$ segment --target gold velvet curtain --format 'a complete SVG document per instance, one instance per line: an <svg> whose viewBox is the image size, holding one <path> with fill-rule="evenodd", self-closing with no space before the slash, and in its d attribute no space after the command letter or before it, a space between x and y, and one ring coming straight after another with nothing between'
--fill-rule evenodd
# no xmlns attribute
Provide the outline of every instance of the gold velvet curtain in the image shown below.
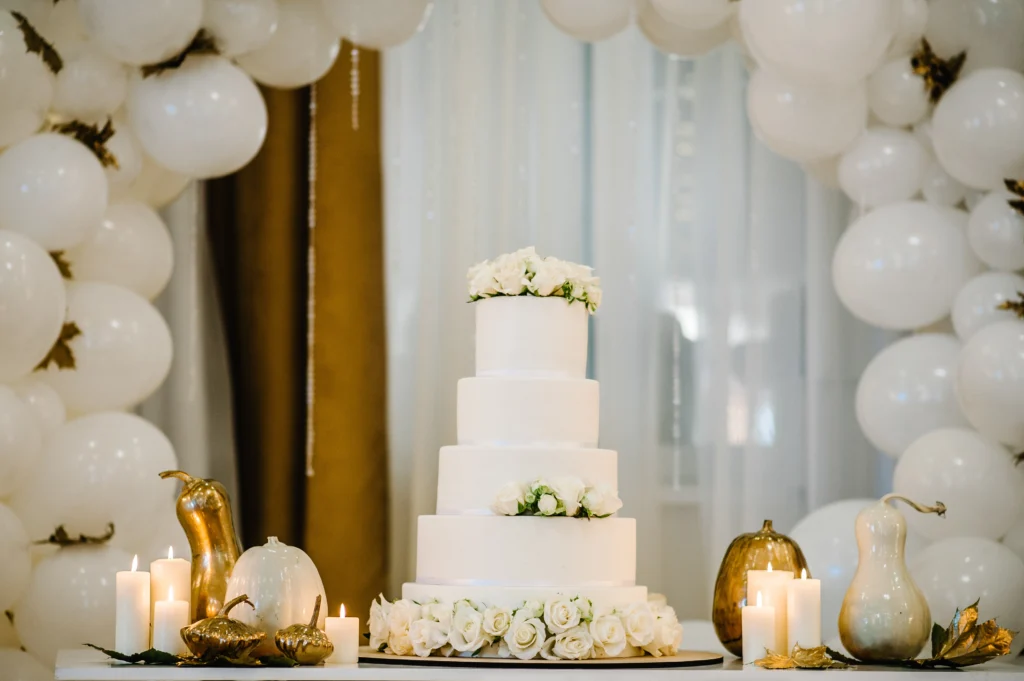
<svg viewBox="0 0 1024 681"><path fill-rule="evenodd" d="M264 543L269 535L305 549L317 565L326 587L331 615L343 601L348 611L365 619L370 601L385 585L387 537L382 195L380 161L379 62L375 52L360 53L360 129L351 129L348 50L317 87L315 278L315 476L305 476L307 280L310 90L265 90L270 120L267 141L255 160L236 175L209 183L208 217L228 337L234 398L237 453L240 472L242 541L246 547Z"/></svg>

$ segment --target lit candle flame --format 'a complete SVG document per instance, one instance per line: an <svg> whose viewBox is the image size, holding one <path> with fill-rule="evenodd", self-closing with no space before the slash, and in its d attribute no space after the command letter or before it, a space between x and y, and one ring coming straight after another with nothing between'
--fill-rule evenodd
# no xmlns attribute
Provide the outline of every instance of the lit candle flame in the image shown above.
<svg viewBox="0 0 1024 681"><path fill-rule="evenodd" d="M168 595L167 600L169 601L173 601L174 599L173 585L172 585L168 587Z"/></svg>
<svg viewBox="0 0 1024 681"><path fill-rule="evenodd" d="M806 568L802 568L801 571L801 579L806 581L807 577L807 572Z"/></svg>
<svg viewBox="0 0 1024 681"><path fill-rule="evenodd" d="M133 558L131 569L132 573L137 571L138 562L138 558L137 553Z"/></svg>
<svg viewBox="0 0 1024 681"><path fill-rule="evenodd" d="M767 571L771 572L773 569L771 561L769 561L767 567Z"/></svg>
<svg viewBox="0 0 1024 681"><path fill-rule="evenodd" d="M756 606L758 607L762 607L762 594L760 590L757 592L756 601Z"/></svg>
<svg viewBox="0 0 1024 681"><path fill-rule="evenodd" d="M173 555L173 546L169 546L168 551L168 560L172 560L174 556Z"/></svg>
<svg viewBox="0 0 1024 681"><path fill-rule="evenodd" d="M344 618L346 616L346 612L345 605L342 603L340 607L339 616L340 618Z"/></svg>

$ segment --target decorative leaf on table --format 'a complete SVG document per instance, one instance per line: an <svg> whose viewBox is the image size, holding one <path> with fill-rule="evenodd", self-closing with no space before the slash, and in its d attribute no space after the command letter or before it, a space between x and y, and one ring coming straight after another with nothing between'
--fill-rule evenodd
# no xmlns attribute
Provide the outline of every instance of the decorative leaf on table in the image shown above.
<svg viewBox="0 0 1024 681"><path fill-rule="evenodd" d="M63 69L63 60L52 44L43 38L27 19L24 15L12 10L12 15L18 23L18 27L23 36L27 52L38 54L44 63L55 76Z"/></svg>
<svg viewBox="0 0 1024 681"><path fill-rule="evenodd" d="M802 648L797 644L789 657L768 651L766 657L755 661L757 666L767 669L846 669L848 664L835 658L835 654L824 646L820 646L812 648Z"/></svg>
<svg viewBox="0 0 1024 681"><path fill-rule="evenodd" d="M120 661L132 664L158 665L171 666L176 665L182 660L178 656L151 648L143 652L130 655L126 655L113 650L109 650L93 644L85 643L84 645L97 650L111 658Z"/></svg>
<svg viewBox="0 0 1024 681"><path fill-rule="evenodd" d="M1008 654L1015 633L998 626L995 620L990 620L978 625L978 600L963 610L958 609L946 633L946 638L938 653L933 655L932 662L939 666L962 667L983 663L1000 656Z"/></svg>
<svg viewBox="0 0 1024 681"><path fill-rule="evenodd" d="M793 659L785 655L779 654L766 649L766 656L753 662L756 666L767 669L791 669L796 668L796 664Z"/></svg>
<svg viewBox="0 0 1024 681"><path fill-rule="evenodd" d="M946 630L937 623L933 623L933 626L931 636L931 654L933 658L938 655L945 643L947 638Z"/></svg>
<svg viewBox="0 0 1024 681"><path fill-rule="evenodd" d="M80 329L75 322L65 322L59 336L54 345L40 363L35 367L36 371L47 369L51 363L56 365L60 370L76 368L76 361L69 342L82 333Z"/></svg>

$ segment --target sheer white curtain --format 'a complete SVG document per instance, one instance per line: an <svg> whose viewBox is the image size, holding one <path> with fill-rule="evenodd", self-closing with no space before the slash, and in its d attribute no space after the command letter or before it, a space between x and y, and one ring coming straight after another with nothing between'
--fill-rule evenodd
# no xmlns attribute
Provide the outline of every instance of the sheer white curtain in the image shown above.
<svg viewBox="0 0 1024 681"><path fill-rule="evenodd" d="M438 447L455 441L454 383L472 372L472 309L465 304L464 272L472 262L533 243L543 252L595 265L606 297L592 324L591 371L602 382L601 446L619 450L623 514L639 519L639 581L665 593L684 617L707 617L715 570L729 540L769 517L786 530L810 509L838 498L871 494L881 484L879 459L856 427L852 401L858 374L879 344L873 333L847 316L833 294L829 272L832 248L845 222L847 208L836 194L806 180L800 168L777 158L754 141L745 117L746 70L739 52L727 47L697 61L667 58L633 29L591 47L556 32L533 0L492 3L440 0L424 33L386 55L384 106L393 567L392 588L413 575L416 515L433 512Z"/></svg>

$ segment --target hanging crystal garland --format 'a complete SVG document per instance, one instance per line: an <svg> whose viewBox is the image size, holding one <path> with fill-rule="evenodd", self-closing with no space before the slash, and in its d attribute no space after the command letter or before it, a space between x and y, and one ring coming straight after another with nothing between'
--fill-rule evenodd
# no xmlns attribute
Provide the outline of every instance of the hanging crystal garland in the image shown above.
<svg viewBox="0 0 1024 681"><path fill-rule="evenodd" d="M315 82L310 86L309 103L308 166L307 174L308 192L307 222L308 234L307 265L307 316L306 361L306 439L305 444L306 474L310 477L314 475L313 463L315 448L315 378L316 264L316 191L317 169L317 86Z"/></svg>
<svg viewBox="0 0 1024 681"><path fill-rule="evenodd" d="M359 59L360 55L358 46L353 43L350 53L350 82L351 104L351 125L353 130L359 130L359 110L360 80Z"/></svg>

